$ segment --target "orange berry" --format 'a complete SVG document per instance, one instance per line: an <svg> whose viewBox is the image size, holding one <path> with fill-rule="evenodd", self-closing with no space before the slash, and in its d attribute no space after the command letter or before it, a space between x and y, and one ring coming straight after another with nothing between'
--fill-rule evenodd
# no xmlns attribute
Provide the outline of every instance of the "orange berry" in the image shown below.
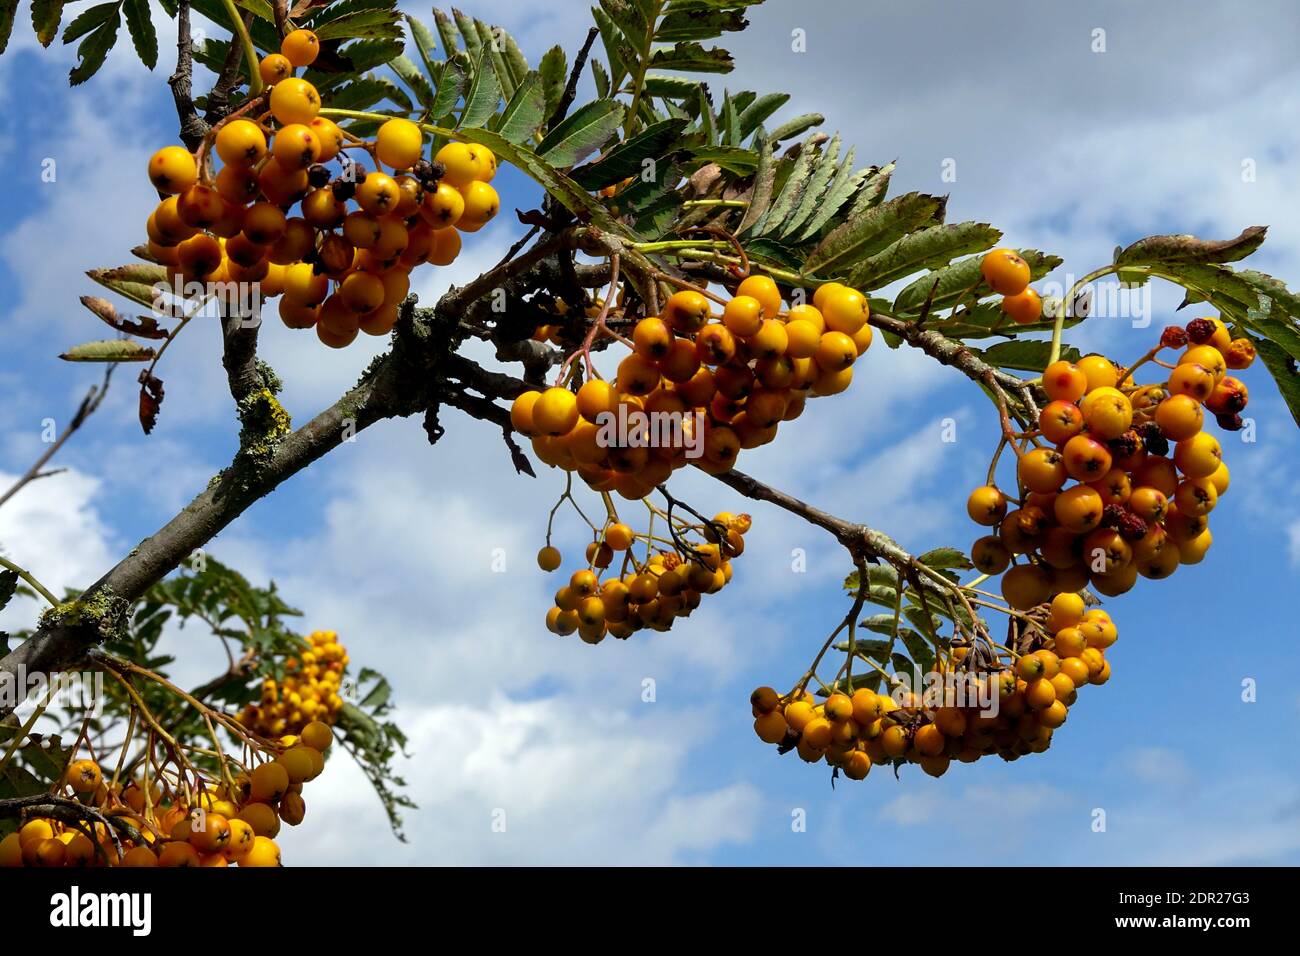
<svg viewBox="0 0 1300 956"><path fill-rule="evenodd" d="M1017 324L1026 325L1036 323L1042 319L1042 304L1041 297L1034 289L1026 287L1021 293L1004 297L1000 305L1001 311L1007 315Z"/></svg>
<svg viewBox="0 0 1300 956"><path fill-rule="evenodd" d="M983 278L993 292L1005 296L1016 296L1025 290L1032 276L1028 263L1014 250L1007 248L1001 248L988 252L981 261L980 270Z"/></svg>
<svg viewBox="0 0 1300 956"><path fill-rule="evenodd" d="M272 53L261 59L259 63L259 75L265 85L273 86L280 81L293 75L293 64L281 53Z"/></svg>
<svg viewBox="0 0 1300 956"><path fill-rule="evenodd" d="M999 525L1007 512L1007 501L1005 495L994 486L983 486L974 490L968 498L967 507L968 514L975 523L987 526Z"/></svg>
<svg viewBox="0 0 1300 956"><path fill-rule="evenodd" d="M1054 513L1058 522L1068 530L1077 534L1092 530L1100 524L1104 507L1101 497L1096 490L1086 485L1076 485L1058 495L1054 503Z"/></svg>
<svg viewBox="0 0 1300 956"><path fill-rule="evenodd" d="M1041 493L1053 493L1060 489L1068 477L1068 472L1061 454L1054 449L1046 448L1036 448L1022 455L1018 462L1017 473L1020 483L1029 491Z"/></svg>
<svg viewBox="0 0 1300 956"><path fill-rule="evenodd" d="M1175 448L1174 461L1179 470L1189 478L1207 478L1214 474L1222 461L1222 452L1218 440L1207 432L1201 432L1186 440L1178 442Z"/></svg>
<svg viewBox="0 0 1300 956"><path fill-rule="evenodd" d="M307 29L296 29L287 34L282 41L281 48L281 54L295 67L305 67L311 65L318 56L320 49L320 43L315 33Z"/></svg>
<svg viewBox="0 0 1300 956"><path fill-rule="evenodd" d="M866 297L859 292L849 288L842 288L831 292L823 298L823 305L819 308L824 317L826 327L831 330L843 332L851 337L856 335L866 323L870 313L869 307Z"/></svg>
<svg viewBox="0 0 1300 956"><path fill-rule="evenodd" d="M1100 386L1090 390L1081 403L1081 407L1087 427L1094 437L1103 440L1111 440L1117 438L1130 428L1132 423L1133 411L1130 401L1122 392L1112 386Z"/></svg>
<svg viewBox="0 0 1300 956"><path fill-rule="evenodd" d="M739 295L728 301L723 312L723 324L736 336L746 338L757 333L762 325L764 314L763 306L758 299L748 295Z"/></svg>
<svg viewBox="0 0 1300 956"><path fill-rule="evenodd" d="M198 177L198 167L193 155L185 148L178 146L169 146L156 151L149 160L148 167L149 177L155 188L164 193L180 194L194 186Z"/></svg>
<svg viewBox="0 0 1300 956"><path fill-rule="evenodd" d="M1001 584L1002 594L1010 606L1017 610L1028 610L1047 600L1050 588L1050 581L1046 572L1036 565L1022 564L1010 568L1004 573Z"/></svg>
<svg viewBox="0 0 1300 956"><path fill-rule="evenodd" d="M1196 345L1188 348L1178 360L1178 365L1189 364L1199 364L1212 374L1216 384L1224 377L1227 369L1226 362L1222 353L1212 345Z"/></svg>
<svg viewBox="0 0 1300 956"><path fill-rule="evenodd" d="M1080 432L1084 425L1083 413L1072 401L1054 400L1041 410L1038 423L1044 437L1050 442L1057 445L1063 445Z"/></svg>
<svg viewBox="0 0 1300 956"><path fill-rule="evenodd" d="M541 434L556 436L567 434L577 423L579 415L574 394L567 389L553 386L542 393L533 406L533 417L534 425Z"/></svg>
<svg viewBox="0 0 1300 956"><path fill-rule="evenodd" d="M774 319L781 312L782 300L778 287L770 277L761 275L750 275L737 286L736 296L750 296L757 300L763 308L765 318Z"/></svg>
<svg viewBox="0 0 1300 956"><path fill-rule="evenodd" d="M1078 367L1084 374L1088 383L1088 391L1105 387L1113 387L1117 385L1119 373L1113 362L1103 356L1094 354L1083 357L1076 363Z"/></svg>
<svg viewBox="0 0 1300 956"><path fill-rule="evenodd" d="M276 160L287 170L306 169L318 160L322 147L309 126L301 123L294 123L283 126L275 135L272 145L272 152ZM333 199L333 194L330 190L329 194Z"/></svg>
<svg viewBox="0 0 1300 956"><path fill-rule="evenodd" d="M267 143L265 135L258 125L246 119L235 119L224 125L218 133L215 142L216 151L224 164L246 167L254 165L267 153Z"/></svg>
<svg viewBox="0 0 1300 956"><path fill-rule="evenodd" d="M834 373L845 371L851 367L858 357L857 351L852 339L846 333L835 331L827 331L820 338L813 360L822 371Z"/></svg>
<svg viewBox="0 0 1300 956"><path fill-rule="evenodd" d="M321 106L320 96L315 87L305 80L294 78L287 78L278 82L271 88L270 107L273 115L278 122L284 125L297 124L309 124L316 116Z"/></svg>
<svg viewBox="0 0 1300 956"><path fill-rule="evenodd" d="M708 299L701 294L692 290L682 290L673 294L665 305L662 317L675 331L692 333L701 329L712 313Z"/></svg>
<svg viewBox="0 0 1300 956"><path fill-rule="evenodd" d="M1171 395L1156 407L1156 424L1160 426L1160 430L1170 441L1179 442L1185 441L1200 432L1205 420L1205 415L1196 399L1188 395Z"/></svg>
<svg viewBox="0 0 1300 956"><path fill-rule="evenodd" d="M674 338L669 326L663 319L656 317L647 317L639 321L633 329L632 341L636 352L649 359L660 359L666 357L671 350Z"/></svg>
<svg viewBox="0 0 1300 956"><path fill-rule="evenodd" d="M779 710L772 710L758 715L754 721L754 728L757 735L763 742L770 744L777 744L784 740L789 729L786 718Z"/></svg>

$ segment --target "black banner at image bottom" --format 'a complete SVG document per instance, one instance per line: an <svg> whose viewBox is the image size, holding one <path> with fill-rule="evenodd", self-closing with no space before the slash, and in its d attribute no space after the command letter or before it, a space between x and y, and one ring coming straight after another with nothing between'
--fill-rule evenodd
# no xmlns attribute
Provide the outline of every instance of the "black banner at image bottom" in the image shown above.
<svg viewBox="0 0 1300 956"><path fill-rule="evenodd" d="M93 933L101 937L182 939L206 910L209 919L229 905L237 907L240 932L280 926L299 901L319 919L325 905L340 933L365 932L381 901L387 930L426 930L442 916L463 926L466 919L490 919L494 935L536 931L531 916L544 921L571 910L593 884L604 888L587 902L606 898L623 918L639 916L697 934L710 931L697 906L708 898L728 909L764 899L774 904L753 930L781 933L781 900L798 910L797 889L828 881L867 905L882 892L888 897L889 924L924 927L924 935L966 934L988 924L996 899L979 899L981 886L1021 888L996 894L1004 900L1018 899L1033 886L1049 887L1053 901L1069 900L1071 934L1085 939L1112 934L1167 934L1181 941L1194 934L1224 942L1254 929L1279 929L1294 870L1277 868L1161 869L1060 869L898 868L884 887L880 868L806 868L622 869L587 873L570 867L557 879L539 877L536 867L457 869L454 874L404 869L285 868L242 872L117 869L0 869L0 892L8 931L26 935ZM967 906L944 899L954 891L967 895ZM791 934L802 921L789 921Z"/></svg>

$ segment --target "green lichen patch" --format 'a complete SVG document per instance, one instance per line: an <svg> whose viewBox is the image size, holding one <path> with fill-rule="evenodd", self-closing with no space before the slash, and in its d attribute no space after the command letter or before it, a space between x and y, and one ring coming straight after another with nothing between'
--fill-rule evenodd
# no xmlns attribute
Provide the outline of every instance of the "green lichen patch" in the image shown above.
<svg viewBox="0 0 1300 956"><path fill-rule="evenodd" d="M121 630L130 603L115 595L107 588L88 595L62 602L43 613L39 621L41 628L56 627L79 629L90 628L96 632L100 641L110 640Z"/></svg>

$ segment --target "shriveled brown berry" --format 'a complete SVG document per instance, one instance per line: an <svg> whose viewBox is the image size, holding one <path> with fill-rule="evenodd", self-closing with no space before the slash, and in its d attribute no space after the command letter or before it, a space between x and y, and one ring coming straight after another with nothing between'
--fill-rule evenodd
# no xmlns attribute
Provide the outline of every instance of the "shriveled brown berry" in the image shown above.
<svg viewBox="0 0 1300 956"><path fill-rule="evenodd" d="M1164 435L1155 421L1143 424L1140 433L1147 451L1152 455L1162 457L1167 455L1169 450L1168 440Z"/></svg>
<svg viewBox="0 0 1300 956"><path fill-rule="evenodd" d="M1133 456L1143 449L1143 442L1137 431L1133 429L1129 429L1118 437L1106 443L1115 458L1125 458Z"/></svg>
<svg viewBox="0 0 1300 956"><path fill-rule="evenodd" d="M1186 332L1188 340L1196 344L1206 344L1211 340L1217 330L1215 323L1208 319L1200 318L1193 320L1186 325Z"/></svg>
<svg viewBox="0 0 1300 956"><path fill-rule="evenodd" d="M1149 529L1146 521L1138 515L1130 511L1125 510L1121 516L1116 529L1122 538L1131 542L1139 540L1146 536Z"/></svg>
<svg viewBox="0 0 1300 956"><path fill-rule="evenodd" d="M1164 329L1161 335L1160 344L1162 348L1177 349L1181 349L1186 345L1188 338L1186 330L1178 326L1171 326Z"/></svg>

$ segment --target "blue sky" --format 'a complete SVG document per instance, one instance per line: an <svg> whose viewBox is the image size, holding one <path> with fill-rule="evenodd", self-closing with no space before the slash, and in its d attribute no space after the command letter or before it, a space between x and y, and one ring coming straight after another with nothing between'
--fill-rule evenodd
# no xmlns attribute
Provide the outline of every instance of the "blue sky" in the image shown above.
<svg viewBox="0 0 1300 956"><path fill-rule="evenodd" d="M756 523L732 586L671 632L591 647L549 636L540 623L555 582L532 565L561 477L515 478L495 429L446 413L447 437L430 449L416 420L381 424L258 504L213 544L213 553L258 579L275 578L312 627L339 629L355 661L389 673L412 744L410 844L397 845L359 775L337 760L307 794L308 822L282 839L287 863L564 862L803 864L875 860L903 863L1132 864L1296 863L1300 858L1300 782L1295 741L1300 699L1287 667L1300 539L1300 437L1262 369L1246 372L1258 441L1223 440L1234 484L1211 518L1216 543L1205 562L1106 603L1121 631L1109 684L1088 690L1045 756L956 766L941 780L875 771L864 784L840 783L754 739L746 696L759 683L790 684L843 614L846 555L822 533L698 475L674 484L700 510L751 510ZM1253 223L1272 226L1256 266L1300 285L1300 204L1291 186L1298 151L1294 11L1260 3L1247 24L1202 4L1089 4L1067 11L1028 4L770 4L753 11L754 28L732 44L739 66L727 86L794 93L782 116L820 110L866 162L900 161L892 191L950 192L949 218L993 222L1013 244L1061 253L1076 276L1108 260L1113 246L1162 231L1226 237ZM19 474L39 452L42 419L65 420L96 373L54 358L68 345L102 335L75 297L96 292L83 270L127 261L152 203L144 159L175 135L164 64L150 75L121 48L88 87L67 91L68 50L36 48L21 25L0 66L0 154L11 185L0 215L0 376L9 398L0 409L0 474ZM961 375L877 342L848 393L818 402L773 445L745 455L741 468L829 510L887 531L912 552L974 540L963 501L982 476L998 432L991 407ZM140 435L129 369L121 372L103 411L59 456L70 472L33 484L0 512L0 548L54 586L88 583L186 502L229 457L236 433L213 328L192 327L162 365L168 395L156 432ZM339 353L272 323L263 334L263 355L286 379L285 404L300 422L351 384L382 342L360 342ZM513 31L532 60L555 42L573 46L585 30L585 5L500 2L465 6ZM1145 351L1181 296L1156 289L1153 327L1097 317L1071 334L1073 343L1127 357ZM462 259L413 283L426 300L494 263L518 232L507 214L467 244ZM189 631L170 637L196 682L221 665L217 645ZM531 183L507 168L497 180L506 210L537 202ZM582 533L570 520L558 543L575 553ZM15 605L0 625L22 627L33 609ZM808 54L790 53L791 30L807 31ZM1258 681L1258 702L1241 702L1242 680ZM807 573L790 571L794 548L808 552ZM942 419L957 421L958 441L940 441ZM507 572L492 573L492 549L505 548ZM44 159L57 161L57 181L40 181ZM793 810L806 811L807 832L791 832ZM943 161L956 160L957 181L940 181ZM506 833L491 832L494 810L506 810ZM1106 811L1106 833L1091 831L1094 809ZM1095 29L1105 30L1106 52L1092 53ZM1244 159L1255 160L1256 181L1242 182ZM654 680L656 701L642 702L644 680Z"/></svg>

